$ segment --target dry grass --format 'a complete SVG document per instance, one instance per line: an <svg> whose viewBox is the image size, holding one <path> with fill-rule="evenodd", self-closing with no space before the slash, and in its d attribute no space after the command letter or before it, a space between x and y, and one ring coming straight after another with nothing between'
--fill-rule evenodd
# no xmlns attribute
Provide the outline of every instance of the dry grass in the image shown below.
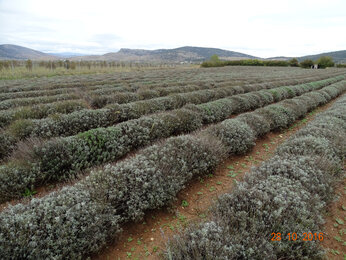
<svg viewBox="0 0 346 260"><path fill-rule="evenodd" d="M11 79L31 78L42 77L47 77L69 75L94 74L107 74L117 72L127 72L136 71L153 70L165 68L174 68L179 65L165 64L163 65L153 65L140 67L127 65L123 67L122 66L116 67L101 67L97 66L89 68L85 67L78 67L74 70L70 69L66 69L61 67L52 70L48 68L40 67L35 67L30 71L24 67L16 67L12 69L4 69L0 70L0 80ZM183 65L188 68L195 67L199 67L196 65ZM180 64L179 67L183 67Z"/></svg>

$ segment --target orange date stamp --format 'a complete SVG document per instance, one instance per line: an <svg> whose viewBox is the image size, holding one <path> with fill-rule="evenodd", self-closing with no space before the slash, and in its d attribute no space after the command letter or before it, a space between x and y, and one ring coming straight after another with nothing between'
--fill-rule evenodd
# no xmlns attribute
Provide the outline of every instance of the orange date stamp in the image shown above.
<svg viewBox="0 0 346 260"><path fill-rule="evenodd" d="M273 233L275 232L271 233L271 241L280 241L284 239L285 238L289 240L290 241L295 241L299 239L303 241L323 241L323 233L321 232L317 233L305 232L300 236L298 236L298 234L294 232L295 233L288 233L285 235L284 235L281 233Z"/></svg>

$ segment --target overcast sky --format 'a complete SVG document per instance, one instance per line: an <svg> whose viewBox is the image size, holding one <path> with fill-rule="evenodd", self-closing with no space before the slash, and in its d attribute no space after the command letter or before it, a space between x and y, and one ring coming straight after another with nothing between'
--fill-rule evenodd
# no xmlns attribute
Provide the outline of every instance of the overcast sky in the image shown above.
<svg viewBox="0 0 346 260"><path fill-rule="evenodd" d="M125 48L140 48L145 49L174 48L184 46L214 47L241 52L261 57L284 56L297 56L346 49L346 0L232 0L224 1L214 0L210 1L194 0L127 0L117 1L97 0L93 1L85 0L0 0L0 44L15 44L46 52L76 52L88 54L101 54Z"/></svg>

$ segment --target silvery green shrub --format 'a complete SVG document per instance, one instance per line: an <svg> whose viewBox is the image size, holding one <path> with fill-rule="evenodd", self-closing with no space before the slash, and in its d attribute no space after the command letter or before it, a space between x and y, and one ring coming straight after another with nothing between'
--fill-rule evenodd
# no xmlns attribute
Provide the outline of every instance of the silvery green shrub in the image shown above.
<svg viewBox="0 0 346 260"><path fill-rule="evenodd" d="M109 203L115 208L121 208L122 218L135 220L142 218L145 210L163 206L174 199L177 192L181 190L188 181L195 176L209 173L214 170L219 163L224 157L225 153L221 143L207 136L181 136L171 138L161 144L153 145L139 152L136 156L120 162L113 166L106 166L101 170L93 172L86 180L86 184L91 191L95 189L100 191L99 187L103 187L102 189L105 193L102 197L108 198L107 203Z"/></svg>
<svg viewBox="0 0 346 260"><path fill-rule="evenodd" d="M309 111L310 110L311 110L317 107L317 102L315 102L313 98L305 95L300 95L302 96L295 97L294 99L307 105Z"/></svg>
<svg viewBox="0 0 346 260"><path fill-rule="evenodd" d="M345 129L346 125L346 116L343 112L343 109L340 108L340 109L327 111L322 117L318 115L316 116L316 120L314 121L314 125L325 125L326 121L327 121L328 124L329 122L332 124Z"/></svg>
<svg viewBox="0 0 346 260"><path fill-rule="evenodd" d="M324 205L317 197L310 193L297 181L286 178L282 176L269 176L266 179L257 181L253 186L247 186L246 183L240 183L232 193L220 197L213 214L222 224L227 226L231 231L230 235L233 239L231 245L237 245L242 246L243 250L235 251L235 258L252 259L258 259L265 254L267 259L279 259L285 257L295 259L303 255L307 257L312 257L321 254L321 250L317 250L317 242L308 244L300 239L296 241L289 241L286 237L274 244L270 240L272 232L279 232L283 234L291 233L293 230L301 236L303 232L320 232L319 226L323 223L320 213Z"/></svg>
<svg viewBox="0 0 346 260"><path fill-rule="evenodd" d="M238 183L232 192L221 196L212 210L213 215L211 220L201 224L190 227L180 235L175 237L167 244L167 248L164 254L164 259L307 259L323 259L324 253L317 242L307 243L301 239L294 241L288 241L286 234L294 232L301 236L303 232L321 232L321 227L324 222L322 216L326 203L331 201L333 197L333 186L339 175L337 169L342 166L342 159L345 154L336 152L337 146L333 136L337 137L341 135L345 139L345 131L342 131L341 122L335 127L331 127L326 135L316 129L323 129L322 121L334 118L341 119L329 111L344 112L338 108L344 105L343 101L338 101L326 112L322 113L313 121L294 135L279 147L274 157L253 170L251 174L247 174L242 182ZM270 242L272 232L284 234L281 241ZM308 135L309 130L317 136ZM346 100L344 95L340 100Z"/></svg>
<svg viewBox="0 0 346 260"><path fill-rule="evenodd" d="M253 131L256 136L257 137L262 136L269 132L270 132L270 125L264 116L260 115L259 113L251 112L249 113L245 113L238 116L237 119L241 121L246 123Z"/></svg>
<svg viewBox="0 0 346 260"><path fill-rule="evenodd" d="M65 114L84 109L87 107L86 102L82 101L74 100L68 100L66 101L61 101L45 104L40 104L12 109L0 111L0 127L4 127L8 125L15 120L22 119L40 119L48 116L54 114L58 113Z"/></svg>
<svg viewBox="0 0 346 260"><path fill-rule="evenodd" d="M209 134L214 136L220 140L225 147L227 147L228 154L243 154L253 147L255 144L255 135L252 129L245 123L239 120L235 119L230 119L224 121L221 123L204 130Z"/></svg>
<svg viewBox="0 0 346 260"><path fill-rule="evenodd" d="M263 105L266 105L274 102L274 99L272 95L266 90L260 90L259 92L258 90L258 95L261 97Z"/></svg>
<svg viewBox="0 0 346 260"><path fill-rule="evenodd" d="M0 131L0 161L4 158L10 154L15 147L16 145L16 141L14 137L6 132L2 131Z"/></svg>
<svg viewBox="0 0 346 260"><path fill-rule="evenodd" d="M335 87L332 87L325 89L325 93L326 91L332 99L333 98L337 97L338 93L338 89Z"/></svg>
<svg viewBox="0 0 346 260"><path fill-rule="evenodd" d="M202 112L204 110L201 106L189 105L184 108L150 116L146 116L141 118L121 123L116 127L102 128L91 130L72 137L54 139L42 145L35 146L34 153L35 176L41 183L59 181L75 177L81 170L107 162L117 160L132 150L142 147L158 139L189 132L198 129L202 124L201 120L206 119ZM244 122L249 126L241 129L237 137L234 128L229 132L229 136L225 143L232 153L246 152L251 147L249 138L251 139L258 135L262 135L268 132L268 123L258 110L239 117L240 121ZM292 120L302 113L296 106L286 105L278 105L270 106L266 109L274 107L277 115L278 116L273 118L269 117L269 120L276 119L276 121L271 121L272 128L282 127L283 128L288 126ZM213 108L223 112L232 113L234 101L226 98L211 103ZM28 183L21 183L20 186L31 186L32 182ZM118 111L112 110L111 115L115 117ZM7 171L8 174L16 169L10 167ZM253 134L248 135L249 127ZM291 100L295 105L296 98ZM211 114L217 115L216 110ZM228 115L223 113L222 118ZM229 128L224 128L225 133ZM13 194L18 194L15 189ZM237 138L233 139L232 134ZM222 120L221 115L218 120Z"/></svg>
<svg viewBox="0 0 346 260"><path fill-rule="evenodd" d="M249 101L248 101L246 97L242 96L239 95L239 96L230 97L230 98L233 102L235 104L234 107L235 108L234 113L239 113L243 111L249 111L251 107L251 105Z"/></svg>
<svg viewBox="0 0 346 260"><path fill-rule="evenodd" d="M140 100L139 96L137 94L130 92L113 92L113 93L106 95L99 95L92 97L91 101L90 103L93 108L101 108L107 105L108 104L116 103L120 104L132 102L139 100Z"/></svg>
<svg viewBox="0 0 346 260"><path fill-rule="evenodd" d="M32 134L33 130L35 126L33 122L31 120L25 119L19 119L21 120L14 121L9 127L9 131L8 131L14 138L19 139L24 139Z"/></svg>
<svg viewBox="0 0 346 260"><path fill-rule="evenodd" d="M331 97L328 92L321 90L319 90L318 93L322 94L325 98L326 100L330 100L331 98Z"/></svg>
<svg viewBox="0 0 346 260"><path fill-rule="evenodd" d="M58 94L60 95L50 96L43 96L37 97L23 98L11 99L5 100L0 102L0 110L4 110L21 106L26 106L35 104L48 103L54 102L56 101L67 100L78 99L78 96L70 94Z"/></svg>
<svg viewBox="0 0 346 260"><path fill-rule="evenodd" d="M279 259L283 257L295 259L303 255L307 258L320 259L322 255L315 242L308 244L300 239L296 241L287 241L287 237L283 237L283 241L270 242L271 232L292 233L292 229L299 234L306 232L319 232L319 226L321 219L315 216L324 204L305 190L299 181L294 181L281 176L270 176L266 179L258 181L252 186L244 186L240 183L232 193L221 196L213 210L213 216L211 221L201 224L195 229L188 229L182 237L176 238L169 244L164 256L167 259Z"/></svg>
<svg viewBox="0 0 346 260"><path fill-rule="evenodd" d="M338 155L342 155L344 153L345 141L345 134L341 128L336 126L333 126L334 129L332 130L329 128L331 124L326 124L326 126L330 125L327 129L327 127L321 127L321 125L317 126L312 125L297 132L295 136L298 137L311 136L317 138L321 138L319 137L325 138L329 141L334 148L334 150ZM340 131L335 131L338 130Z"/></svg>
<svg viewBox="0 0 346 260"><path fill-rule="evenodd" d="M188 259L186 260L203 259L210 260L214 259L218 260L231 259L230 256L235 250L241 251L242 247L238 248L231 244L232 239L229 235L228 227L221 226L220 224L210 220L209 222L189 225L184 232L169 238L169 242L163 257L165 259Z"/></svg>
<svg viewBox="0 0 346 260"><path fill-rule="evenodd" d="M21 198L25 192L26 189L32 190L34 187L34 185L37 181L38 173L36 169L32 165L24 164L11 164L11 163L4 166L0 166L0 203L16 198Z"/></svg>
<svg viewBox="0 0 346 260"><path fill-rule="evenodd" d="M334 174L330 174L333 172L332 167L336 167L332 164L327 162L320 157L316 156L304 156L296 155L278 156L276 155L255 169L244 177L244 182L251 186L256 184L260 180L264 180L270 176L282 176L289 179L300 182L311 194L318 195L323 202L330 202L333 196L333 186L337 178ZM324 165L321 164L322 161Z"/></svg>
<svg viewBox="0 0 346 260"><path fill-rule="evenodd" d="M296 119L298 119L307 114L308 110L308 104L303 100L298 100L294 98L292 99L283 100L280 104L281 104L286 107L289 107L294 113Z"/></svg>
<svg viewBox="0 0 346 260"><path fill-rule="evenodd" d="M234 103L229 99L222 99L218 100L199 105L197 106L200 112L203 116L203 121L205 124L219 122L225 119L234 112Z"/></svg>
<svg viewBox="0 0 346 260"><path fill-rule="evenodd" d="M11 110L4 110L0 111L0 128L2 128L6 126L11 123L14 119L15 115L15 111Z"/></svg>
<svg viewBox="0 0 346 260"><path fill-rule="evenodd" d="M263 106L263 104L260 98L260 97L255 94L250 92L251 93L242 94L242 96L243 96L248 100L250 108L248 109L252 110L257 108Z"/></svg>
<svg viewBox="0 0 346 260"><path fill-rule="evenodd" d="M270 124L271 130L283 129L288 127L290 124L294 122L296 118L295 119L294 112L289 107L280 105L271 105L264 108L262 108L257 111L256 112L265 117Z"/></svg>
<svg viewBox="0 0 346 260"><path fill-rule="evenodd" d="M1 93L0 96L0 101L11 99L24 98L34 97L43 96L50 96L62 94L66 94L66 89L54 89L50 90L46 90L30 91L13 92L7 93Z"/></svg>
<svg viewBox="0 0 346 260"><path fill-rule="evenodd" d="M286 89L282 88L277 88L279 89L272 90L268 90L273 96L275 102L281 101L282 100L286 98L288 98L288 94Z"/></svg>
<svg viewBox="0 0 346 260"><path fill-rule="evenodd" d="M185 93L174 94L169 96L128 103L121 105L116 104L108 106L104 109L93 110L87 109L66 114L58 114L48 118L37 120L30 120L29 128L16 122L13 124L18 128L17 134L18 138L25 138L29 136L44 137L67 136L76 134L93 128L110 126L116 123L131 119L135 119L147 114L174 109L179 108L189 103L199 104L237 94L238 90L231 86L222 88L201 90ZM262 106L260 99L251 93L232 97L231 99L234 103L235 113L251 110L257 106ZM283 93L288 90L282 87L272 91L278 91ZM338 77L333 80L340 80ZM323 83L318 86L322 87Z"/></svg>
<svg viewBox="0 0 346 260"><path fill-rule="evenodd" d="M251 92L246 94L246 95L250 95L252 96L254 101L253 102L253 109L261 107L266 105L270 103L270 100L268 100L267 96L260 92L261 91L257 91L255 92Z"/></svg>
<svg viewBox="0 0 346 260"><path fill-rule="evenodd" d="M48 195L43 198L31 200L27 205L20 204L8 208L0 214L0 259L81 259L86 252L91 253L97 251L109 241L109 239L120 231L119 224L120 220L117 214L117 210L102 202L102 198L93 198L89 192L78 185L74 187L67 187L58 192L54 192Z"/></svg>
<svg viewBox="0 0 346 260"><path fill-rule="evenodd" d="M45 182L53 182L59 180L64 180L68 179L70 170L70 166L72 162L73 158L70 152L68 139L56 138L57 139L52 139L42 145L37 147L33 147L34 151L34 159L37 166L40 170L41 174L38 179ZM55 173L59 172L59 174Z"/></svg>
<svg viewBox="0 0 346 260"><path fill-rule="evenodd" d="M108 126L116 121L117 115L110 112L110 110L103 110L83 110L64 115L62 114L58 114L44 119L36 120L30 120L31 124L30 132L31 133L27 134L28 130L26 128L22 128L23 133L19 135L22 139L24 135L25 136L49 137L62 136L67 136L76 134L80 132L86 131L92 128L103 127Z"/></svg>
<svg viewBox="0 0 346 260"><path fill-rule="evenodd" d="M312 98L313 98L317 105L318 106L323 104L327 102L327 100L321 93L315 92L310 92L312 93L307 93L306 95Z"/></svg>
<svg viewBox="0 0 346 260"><path fill-rule="evenodd" d="M318 156L325 157L332 161L336 164L340 164L340 160L337 155L337 149L333 147L330 142L326 138L320 137L316 137L310 135L306 136L297 137L287 142L280 146L277 150L277 155L283 155L287 154L288 155L292 154L304 156L305 155L313 155Z"/></svg>
<svg viewBox="0 0 346 260"><path fill-rule="evenodd" d="M198 129L202 126L202 118L200 114L194 111L182 108L182 109L173 110L171 114L176 117L179 118L179 122L176 129L177 133L186 133L191 132ZM169 133L163 137L167 137L173 133ZM166 126L162 126L163 129Z"/></svg>

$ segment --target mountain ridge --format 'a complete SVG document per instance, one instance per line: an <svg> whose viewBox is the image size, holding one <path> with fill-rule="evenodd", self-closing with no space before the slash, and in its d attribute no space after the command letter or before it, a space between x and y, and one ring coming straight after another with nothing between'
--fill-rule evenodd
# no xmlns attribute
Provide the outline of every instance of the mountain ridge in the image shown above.
<svg viewBox="0 0 346 260"><path fill-rule="evenodd" d="M153 50L139 49L121 48L119 51L106 53L102 55L79 55L76 53L46 53L20 46L9 44L2 44L0 47L0 60L9 59L25 60L29 59L36 60L51 60L68 59L77 61L82 60L99 61L104 60L108 61L131 62L170 62L174 63L197 62L208 60L213 55L218 55L220 59L224 60L249 59L262 59L262 58L243 53L216 48L199 47L191 46L186 46L170 49L159 49ZM331 56L336 63L346 63L346 50L342 50L338 51L328 52L318 54L295 57L300 61L307 59L315 60L322 56ZM277 56L277 57L266 58L265 60L288 60L294 57Z"/></svg>
<svg viewBox="0 0 346 260"><path fill-rule="evenodd" d="M143 62L148 61L165 62L186 62L184 61L198 62L203 61L209 59L212 55L216 54L221 58L227 59L242 58L252 59L257 57L243 53L213 48L199 47L186 46L172 49L158 49L154 50L136 49L122 48L117 52L110 52L103 55L95 55L74 57L73 59L76 60L80 59L83 60L106 60L129 61L136 61Z"/></svg>
<svg viewBox="0 0 346 260"><path fill-rule="evenodd" d="M329 56L333 58L334 62L339 63L346 63L346 50L341 50L339 51L325 52L317 54L308 55L297 57L278 56L274 57L266 58L269 60L288 60L293 58L297 58L299 62L300 62L307 59L316 60L321 57L324 56Z"/></svg>
<svg viewBox="0 0 346 260"><path fill-rule="evenodd" d="M4 44L0 45L0 60L3 59L17 59L19 60L28 59L37 60L35 59L42 60L53 60L58 59L57 57L49 54L21 46L9 44Z"/></svg>

